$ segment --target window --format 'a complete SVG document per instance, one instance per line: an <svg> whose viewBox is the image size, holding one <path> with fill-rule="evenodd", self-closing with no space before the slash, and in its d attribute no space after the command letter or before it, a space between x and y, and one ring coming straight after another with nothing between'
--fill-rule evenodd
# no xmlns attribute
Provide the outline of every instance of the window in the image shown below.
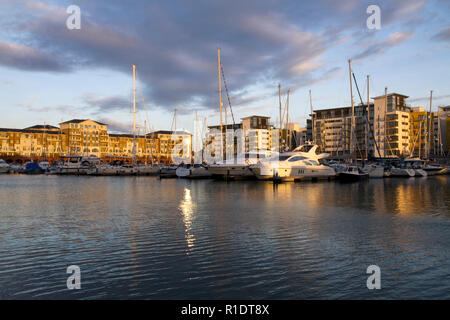
<svg viewBox="0 0 450 320"><path fill-rule="evenodd" d="M307 159L306 157L300 156L295 156L288 160L289 162L293 162Z"/></svg>

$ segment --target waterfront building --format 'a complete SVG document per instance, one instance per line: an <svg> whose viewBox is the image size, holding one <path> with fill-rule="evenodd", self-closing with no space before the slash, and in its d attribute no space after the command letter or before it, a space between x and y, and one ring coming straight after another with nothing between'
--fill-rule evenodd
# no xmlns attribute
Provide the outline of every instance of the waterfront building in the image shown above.
<svg viewBox="0 0 450 320"><path fill-rule="evenodd" d="M60 123L60 128L67 146L66 151L67 155L79 154L82 155L93 155L100 157L108 153L108 143L109 137L107 131L107 125L99 122L88 119L74 119L72 120Z"/></svg>
<svg viewBox="0 0 450 320"><path fill-rule="evenodd" d="M307 140L313 141L320 146L323 151L329 153L333 157L351 157L356 155L357 158L376 157L406 157L413 156L428 157L448 155L450 140L450 107L439 107L439 111L430 113L423 107L411 107L405 103L408 96L396 93L391 93L373 98L374 102L369 104L369 108L365 105L355 105L355 121L354 132L352 132L352 107L343 107L315 110L308 121L305 135ZM355 150L351 151L353 141Z"/></svg>
<svg viewBox="0 0 450 320"><path fill-rule="evenodd" d="M450 106L443 107L438 107L438 111L433 113L433 137L434 139L433 144L435 147L433 150L433 154L437 156L444 156L450 154Z"/></svg>
<svg viewBox="0 0 450 320"><path fill-rule="evenodd" d="M331 156L340 157L351 157L353 151L359 158L367 155L373 155L374 151L373 136L370 132L370 128L373 127L373 114L374 104L369 104L370 110L367 110L367 105L359 105L355 106L355 123L354 132L352 132L352 123L353 119L352 112L352 107L344 107L316 110L314 112L312 122L307 122L306 137L318 145L325 152L330 153ZM355 149L351 148L354 141ZM371 124L368 127L367 123Z"/></svg>
<svg viewBox="0 0 450 320"><path fill-rule="evenodd" d="M378 150L375 154L376 157L389 157L408 156L410 153L410 121L411 107L405 104L405 100L408 96L396 93L391 93L380 96L374 97L374 132L375 140L378 146Z"/></svg>
<svg viewBox="0 0 450 320"><path fill-rule="evenodd" d="M22 129L16 129L0 128L0 157L12 161L40 160L44 158L51 160L58 160L62 156L75 155L96 156L105 161L120 160L131 161L134 147L134 140L136 137L136 147L135 152L137 160L141 162L157 162L170 163L174 162L174 158L181 159L186 162L190 161L191 155L192 135L186 132L158 131L143 135L123 134L109 134L107 130L107 124L88 119L75 119L60 123L60 127L38 125Z"/></svg>
<svg viewBox="0 0 450 320"><path fill-rule="evenodd" d="M414 107L411 109L410 120L410 155L414 157L428 157L428 145L430 140L431 140L432 146L430 146L430 150L434 150L434 139L430 139L429 140L430 113L426 111L424 107ZM434 127L433 122L431 122L431 126Z"/></svg>
<svg viewBox="0 0 450 320"><path fill-rule="evenodd" d="M222 141L220 141L220 132L221 126L219 125L208 126L208 131L206 135L206 145L211 149L210 152L214 157L219 150L221 150L221 144L223 144L223 149L224 153L234 157L239 153L252 151L253 150L271 150L274 146L274 136L278 137L279 130L273 128L270 122L270 117L253 115L252 116L241 118L241 123L235 124L223 124L222 127L223 132L222 137Z"/></svg>
<svg viewBox="0 0 450 320"><path fill-rule="evenodd" d="M65 146L64 142L61 138L61 134L58 128L46 125L39 125L22 129L0 128L0 157L6 159L30 159L45 158L52 159L58 157Z"/></svg>

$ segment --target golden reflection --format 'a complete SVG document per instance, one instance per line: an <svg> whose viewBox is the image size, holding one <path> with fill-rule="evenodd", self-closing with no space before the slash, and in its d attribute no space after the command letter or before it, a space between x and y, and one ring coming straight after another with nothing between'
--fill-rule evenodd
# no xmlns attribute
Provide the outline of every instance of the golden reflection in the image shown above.
<svg viewBox="0 0 450 320"><path fill-rule="evenodd" d="M179 207L181 211L183 217L183 221L185 226L185 236L188 249L187 250L187 254L192 252L195 242L195 237L192 231L192 226L194 215L195 205L192 200L191 194L191 190L185 187L184 190L184 195Z"/></svg>

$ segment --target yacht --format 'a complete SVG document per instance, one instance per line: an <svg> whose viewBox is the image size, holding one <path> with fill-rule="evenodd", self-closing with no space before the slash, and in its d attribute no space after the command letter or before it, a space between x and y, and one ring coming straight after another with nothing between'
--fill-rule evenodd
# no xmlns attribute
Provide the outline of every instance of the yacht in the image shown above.
<svg viewBox="0 0 450 320"><path fill-rule="evenodd" d="M47 161L42 161L38 163L39 167L45 172L48 172L49 171L51 166L49 162Z"/></svg>
<svg viewBox="0 0 450 320"><path fill-rule="evenodd" d="M392 167L390 169L391 177L413 177L416 175L415 170L410 167L409 167L403 162L396 162L398 163L394 163Z"/></svg>
<svg viewBox="0 0 450 320"><path fill-rule="evenodd" d="M161 168L159 172L160 176L160 178L177 178L176 171L178 167L179 166L172 165L168 165L170 166L165 166Z"/></svg>
<svg viewBox="0 0 450 320"><path fill-rule="evenodd" d="M369 178L369 173L365 172L358 167L356 166L348 166L345 171L339 173L339 179L345 181L357 181Z"/></svg>
<svg viewBox="0 0 450 320"><path fill-rule="evenodd" d="M9 173L10 169L10 166L2 159L0 159L0 174L3 173Z"/></svg>
<svg viewBox="0 0 450 320"><path fill-rule="evenodd" d="M383 178L385 175L385 167L381 165L373 164L368 164L361 168L363 172L367 173L369 174L369 178Z"/></svg>
<svg viewBox="0 0 450 320"><path fill-rule="evenodd" d="M200 178L210 178L213 176L212 175L204 164L196 164L192 165L190 164L186 164L188 165L183 165L179 166L176 170L176 175L181 178L197 179Z"/></svg>
<svg viewBox="0 0 450 320"><path fill-rule="evenodd" d="M62 157L63 161L56 168L55 173L63 175L83 175L87 174L88 170L100 164L101 160L94 156L87 156L89 157L81 156L66 156Z"/></svg>
<svg viewBox="0 0 450 320"><path fill-rule="evenodd" d="M44 173L44 170L40 167L38 163L32 162L27 162L24 167L23 173L26 174L40 174Z"/></svg>
<svg viewBox="0 0 450 320"><path fill-rule="evenodd" d="M134 168L136 168L136 174L139 175L158 175L160 172L160 166L155 164L146 164L142 165L138 165Z"/></svg>
<svg viewBox="0 0 450 320"><path fill-rule="evenodd" d="M272 157L259 161L258 164L250 166L251 170L259 180L288 181L307 180L330 179L336 176L335 170L331 167L320 164L319 160L328 157L329 155L325 153L317 154L316 151L318 147L317 145L299 146L291 152L286 152L274 155Z"/></svg>
<svg viewBox="0 0 450 320"><path fill-rule="evenodd" d="M430 164L426 164L423 166L423 170L428 174L426 175L437 175L442 174L446 172L446 168L443 167L439 165Z"/></svg>
<svg viewBox="0 0 450 320"><path fill-rule="evenodd" d="M425 165L425 161L422 160L418 158L409 158L404 160L405 166L406 168L414 170L416 178L417 177L424 177L428 176L428 173L423 169Z"/></svg>
<svg viewBox="0 0 450 320"><path fill-rule="evenodd" d="M251 152L247 152L240 154L235 158L226 160L218 163L209 165L207 168L212 177L217 178L228 180L229 179L233 180L240 179L248 179L256 177L253 172L250 168L251 165L256 165L260 160L265 159L270 156L274 154L278 154L271 151L253 151Z"/></svg>

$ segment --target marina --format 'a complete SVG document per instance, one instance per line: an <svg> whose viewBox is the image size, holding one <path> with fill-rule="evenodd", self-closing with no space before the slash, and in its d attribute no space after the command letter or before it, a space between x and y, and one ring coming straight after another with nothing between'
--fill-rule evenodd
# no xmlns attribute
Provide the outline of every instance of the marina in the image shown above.
<svg viewBox="0 0 450 320"><path fill-rule="evenodd" d="M117 300L146 300L142 311L169 319L209 318L214 319L254 318L287 319L300 314L311 302L311 311L334 310L310 300L450 300L450 95L447 77L450 72L450 45L449 5L440 0L395 0L372 3L355 0L333 1L264 0L250 1L93 1L58 2L50 0L1 1L0 8L3 30L0 46L0 300L113 300L111 311L129 312ZM347 315L348 305L339 304Z"/></svg>
<svg viewBox="0 0 450 320"><path fill-rule="evenodd" d="M0 270L0 296L5 299L129 299L306 299L414 299L419 291L424 299L450 299L450 284L448 280L450 235L450 176L442 175L416 179L368 179L363 183L341 183L337 181L320 181L316 183L290 183L274 184L269 181L221 181L209 179L159 179L155 177L101 177L41 175L0 175ZM382 268L383 290L371 291L366 288L366 267L374 262ZM73 264L80 266L82 274L82 290L66 290L66 267Z"/></svg>

